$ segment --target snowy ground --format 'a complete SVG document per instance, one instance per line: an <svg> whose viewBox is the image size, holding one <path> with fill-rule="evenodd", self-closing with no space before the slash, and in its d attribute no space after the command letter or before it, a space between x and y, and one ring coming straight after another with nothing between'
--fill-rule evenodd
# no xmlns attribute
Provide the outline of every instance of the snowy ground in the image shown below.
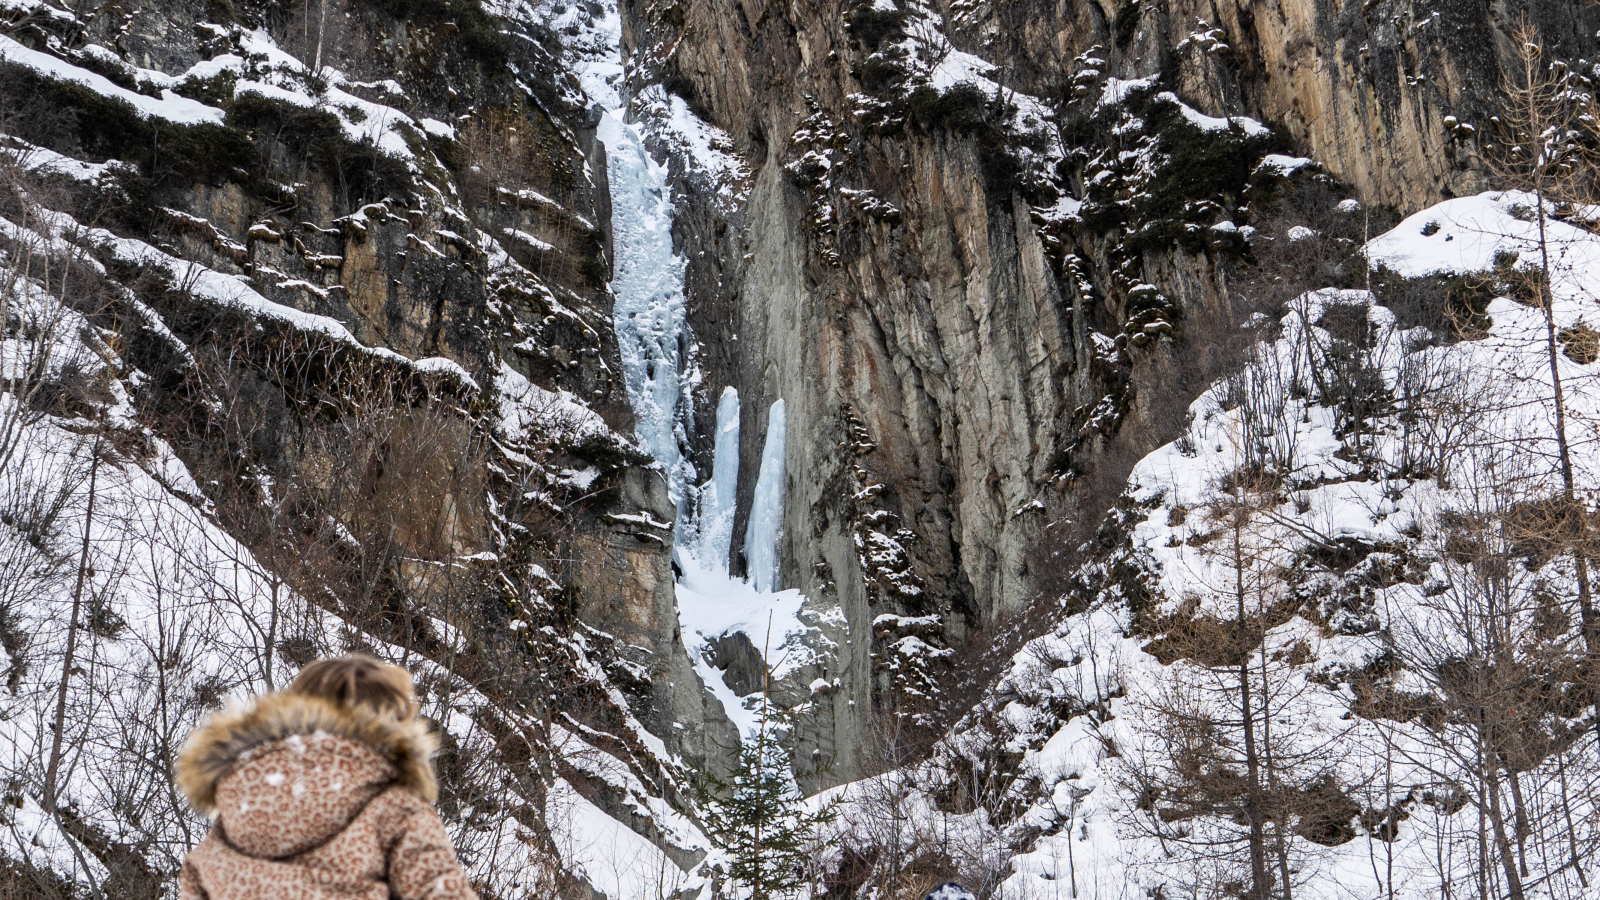
<svg viewBox="0 0 1600 900"><path fill-rule="evenodd" d="M100 886L108 873L83 843L104 839L152 848L147 858L157 877L174 874L186 848L207 831L171 786L165 766L196 721L221 702L282 686L298 667L272 648L295 643L306 653L339 652L348 634L345 624L296 596L193 502L201 492L166 446L150 437L146 451L132 456L84 434L90 423L46 417L18 425L15 452L0 469L0 541L7 570L0 579L0 616L7 661L7 690L0 698L0 765L7 773L12 808L0 830L0 853ZM499 891L514 889L534 856L513 819L467 811L450 822L466 865ZM464 750L488 755L496 742L482 727L489 702L424 660L412 657L408 663L424 688L424 712L441 721ZM84 830L65 835L41 807L58 696L66 701L57 798ZM62 666L75 596L82 610L70 678L61 694ZM372 650L405 662L402 650L368 642ZM86 578L78 591L79 550L85 547ZM9 419L15 404L8 394L0 404L0 417ZM488 771L484 785L507 778L509 773ZM508 781L499 788L515 796Z"/></svg>
<svg viewBox="0 0 1600 900"><path fill-rule="evenodd" d="M1328 602L1269 628L1263 657L1295 658L1270 701L1283 753L1309 759L1367 809L1405 806L1394 841L1357 822L1344 843L1295 842L1294 870L1301 897L1437 897L1478 852L1471 813L1434 800L1465 779L1447 738L1417 724L1349 715L1357 699L1349 677L1392 654L1452 640L1429 591L1453 577L1443 553L1447 514L1481 504L1485 487L1514 470L1525 496L1554 490L1551 389L1541 312L1504 296L1490 303L1485 337L1440 345L1360 290L1301 297L1242 377L1220 383L1194 404L1188 433L1142 460L1130 480L1122 555L1153 599L1140 610L1105 566L1085 572L1100 589L1091 606L1021 652L986 706L951 737L951 754L1015 753L1014 828L1042 834L1014 858L978 814L952 815L895 783L910 771L841 787L829 795L869 812L893 801L929 830L1004 873L1007 898L1134 897L1220 874L1165 843L1231 835L1230 822L1199 819L1182 836L1150 822L1131 788L1141 768L1166 765L1172 747L1153 724L1176 691L1201 708L1220 704L1202 690L1215 674L1190 660L1159 660L1135 616L1229 616L1227 584L1238 568L1216 554L1218 486L1252 461L1291 487L1253 547L1286 565L1312 547L1352 542L1383 549L1364 558L1369 572L1404 552L1418 577L1374 577L1354 602ZM295 667L275 650L290 635L315 654L339 648L348 627L290 591L217 525L184 465L135 421L113 347L26 278L11 284L0 374L81 369L104 380L107 420L137 439L111 447L89 437L100 422L18 414L14 396L0 394L0 644L8 664L0 708L0 764L8 772L0 851L94 884L107 873L83 848L97 838L152 847L151 864L168 873L206 826L187 812L158 765L200 716L221 701L281 685ZM721 135L658 87L625 98L617 11L562 4L556 27L581 26L569 49L583 90L604 108L616 245L616 327L641 440L663 468L678 508L679 621L697 672L743 734L756 727L755 714L705 658L709 640L744 633L781 676L804 663L805 598L776 579L785 446L782 400L771 407L746 546L754 582L728 576L739 442L737 393L724 393L710 478L686 463L690 391L699 379L686 322L682 259L673 251L667 169L646 145L671 145L735 201L748 172ZM160 96L127 91L104 78L0 37L0 57L134 105L141 115L185 124L221 121L221 110L173 94L174 83L232 72L238 90L333 112L349 135L423 170L418 135L449 133L452 126L354 96L336 71L315 91L306 68L259 33L235 34L238 49L178 75L142 72ZM563 779L545 809L566 860L614 900L706 889L633 826L661 829L678 848L707 848L698 830L614 758L567 731L562 746L572 770L610 785L636 815L625 824ZM1526 267L1539 256L1532 197L1500 193L1452 200L1410 217L1367 247L1374 263L1408 276ZM1331 344L1330 317L1356 318L1371 336L1370 360L1384 388L1420 414L1405 418L1391 404L1353 430L1308 378ZM204 297L356 346L343 324L273 303L236 279L189 264L142 242L92 234L110 256L163 269ZM517 821L488 807L465 810L450 823L466 864L498 891L532 887L538 864ZM1550 222L1550 267L1558 330L1600 325L1600 242L1581 228ZM1577 481L1588 500L1600 478L1600 393L1595 364L1562 357ZM482 716L507 714L423 660L412 659L432 713L464 749L491 752ZM1572 837L1598 841L1600 783L1591 758L1560 753L1520 774L1537 805L1575 781ZM572 396L539 389L506 368L498 378L505 428L556 419L574 437L605 426ZM66 699L59 799L91 833L64 834L42 803L58 696ZM1554 898L1600 897L1582 886L1542 837L1531 895ZM994 85L982 59L939 51L929 83ZM88 164L11 144L5 152L64 177L94 180L111 164ZM72 223L46 216L37 233L0 219L5 236L58 246ZM1559 559L1516 576L1570 594L1571 571ZM919 5L910 48L949 51ZM1018 130L1038 128L1048 113L1032 98L1018 97ZM66 638L76 596L83 628L62 688ZM512 18L556 16L549 4L522 2L500 10ZM50 322L49 358L25 338L28 322ZM1423 695L1436 686L1402 670L1391 686ZM511 773L483 771L485 781L516 797ZM1233 125L1183 107L1183 115L1207 129ZM440 360L391 360L434 373L451 367ZM516 265L487 235L483 249L499 265ZM659 742L629 721L637 737L665 757ZM1447 438L1472 449L1438 458Z"/></svg>

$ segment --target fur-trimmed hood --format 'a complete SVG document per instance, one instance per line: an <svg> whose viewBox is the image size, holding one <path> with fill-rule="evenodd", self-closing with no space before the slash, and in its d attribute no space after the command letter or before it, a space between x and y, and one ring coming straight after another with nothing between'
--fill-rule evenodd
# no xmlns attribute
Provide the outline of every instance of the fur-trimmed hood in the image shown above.
<svg viewBox="0 0 1600 900"><path fill-rule="evenodd" d="M209 816L218 815L218 786L241 759L253 758L297 736L328 736L348 739L363 745L393 769L393 781L431 804L437 797L437 785L432 759L439 742L424 719L403 720L358 708L348 709L317 697L277 692L217 713L191 735L177 759L176 782L197 811Z"/></svg>

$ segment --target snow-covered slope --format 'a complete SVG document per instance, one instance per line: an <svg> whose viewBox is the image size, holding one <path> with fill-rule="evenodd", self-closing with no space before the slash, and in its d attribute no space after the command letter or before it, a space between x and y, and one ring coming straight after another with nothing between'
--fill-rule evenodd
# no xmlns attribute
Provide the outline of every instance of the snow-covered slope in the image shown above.
<svg viewBox="0 0 1600 900"><path fill-rule="evenodd" d="M166 783L166 759L196 719L228 698L274 688L314 655L364 649L406 663L443 732L444 817L485 897L708 898L721 884L692 787L758 725L753 701L769 683L792 713L797 767L808 790L904 760L907 721L930 731L960 712L940 707L1004 619L1051 579L1037 546L1092 520L1215 368L1207 341L1231 341L1230 303L1272 282L1252 267L1269 247L1354 246L1362 208L1246 97L1224 28L1199 19L1189 40L1161 50L1153 3L1088 16L1038 54L993 29L1005 4L854 0L841 4L688 3L180 0L136 8L0 0L0 601L0 825L0 894L15 876L129 897L161 896L182 853L204 830ZM1247 875L1317 898L1593 894L1598 794L1583 565L1597 469L1600 243L1520 193L1454 199L1405 220L1365 248L1374 267L1250 322L1251 361L1195 401L1177 439L1143 459L1046 627L928 761L838 788L846 813L813 864L834 898L874 892L849 879L902 854L920 879L955 866L987 897L1238 895ZM1276 216L1274 191L1299 190L1337 236ZM1116 44L1066 46L1111 28Z"/></svg>
<svg viewBox="0 0 1600 900"><path fill-rule="evenodd" d="M197 720L224 701L283 686L307 659L355 647L411 663L427 714L442 722L460 759L492 755L495 726L516 718L434 663L361 635L328 611L308 603L218 523L202 489L166 443L141 424L129 390L138 380L114 351L110 334L59 304L37 279L20 278L8 293L8 336L0 351L11 385L25 387L47 369L44 391L72 389L64 374L80 380L81 416L38 410L39 392L24 406L13 392L0 397L5 447L0 473L0 550L5 569L0 598L8 686L0 703L0 765L6 773L10 809L0 840L0 854L113 896L140 896L175 873L185 850L207 830L173 788L166 765ZM465 859L492 892L511 895L532 871L537 852L514 818L491 811L521 793L509 771L489 767L450 820ZM13 228L7 250L10 261L45 245L37 235Z"/></svg>
<svg viewBox="0 0 1600 900"><path fill-rule="evenodd" d="M1382 278L1378 297L1364 290L1317 290L1295 300L1280 323L1257 323L1263 339L1243 372L1218 383L1193 404L1184 435L1139 462L1123 497L1100 531L1094 560L1075 573L1058 627L1029 644L923 775L949 789L952 772L981 772L1003 787L986 802L1005 833L1025 843L1006 884L1007 896L1210 896L1248 879L1245 720L1267 765L1269 870L1305 897L1508 896L1507 856L1527 897L1589 897L1597 834L1595 716L1570 668L1586 655L1574 558L1543 517L1564 493L1545 316L1535 304L1541 248L1534 197L1506 192L1452 200L1409 217L1365 248L1374 270L1411 276L1472 276L1487 318L1422 328L1381 303L1406 282ZM1565 431L1579 497L1590 505L1600 466L1600 394L1594 353L1578 342L1599 316L1600 238L1550 217L1545 222ZM1238 665L1248 666L1253 699L1241 700Z"/></svg>

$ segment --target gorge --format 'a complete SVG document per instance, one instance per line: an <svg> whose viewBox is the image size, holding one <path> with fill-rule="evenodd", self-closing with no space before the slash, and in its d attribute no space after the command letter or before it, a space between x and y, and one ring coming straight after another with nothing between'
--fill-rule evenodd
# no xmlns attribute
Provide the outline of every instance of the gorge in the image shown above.
<svg viewBox="0 0 1600 900"><path fill-rule="evenodd" d="M1588 896L1595 871L1593 615L1587 585L1596 452L1592 106L1600 12L1584 4L1439 0L416 0L0 0L0 222L6 329L0 356L0 645L7 657L0 897L168 897L178 860L206 828L169 787L165 762L208 710L286 681L315 656L362 651L405 663L441 733L442 814L483 897L743 897L707 821L745 742L781 720L786 784L843 815L813 852L812 896L913 897L954 876L990 896ZM1509 656L1462 670L1481 642L1446 628L1443 598L1492 596ZM1465 672L1525 679L1473 695L1480 722L1460 712ZM1244 774L1243 739L1260 719L1267 774ZM1495 708L1519 730L1509 739L1483 724ZM1272 872L1247 858L1272 838Z"/></svg>

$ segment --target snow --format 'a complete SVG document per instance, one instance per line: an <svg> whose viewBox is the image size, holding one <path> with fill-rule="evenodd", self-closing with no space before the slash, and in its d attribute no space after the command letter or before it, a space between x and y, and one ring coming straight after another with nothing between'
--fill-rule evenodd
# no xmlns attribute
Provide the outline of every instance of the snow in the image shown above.
<svg viewBox="0 0 1600 900"><path fill-rule="evenodd" d="M656 84L641 90L637 102L638 114L652 125L652 137L667 143L675 154L709 177L717 186L719 197L726 202L742 195L744 184L750 176L749 166L733 152L732 140L727 133L699 118L689 107L685 100Z"/></svg>
<svg viewBox="0 0 1600 900"><path fill-rule="evenodd" d="M453 140L456 136L455 128L449 124L430 117L423 117L417 121L428 134Z"/></svg>
<svg viewBox="0 0 1600 900"><path fill-rule="evenodd" d="M588 466L581 470L563 469L557 475L556 481L581 492L589 490L601 474L599 469L594 466Z"/></svg>
<svg viewBox="0 0 1600 900"><path fill-rule="evenodd" d="M1269 130L1260 123L1248 117L1234 116L1223 118L1208 116L1181 102L1175 93L1163 92L1156 97L1175 103L1184 117L1190 122L1205 130L1214 131L1242 130L1246 135L1255 136L1267 134Z"/></svg>
<svg viewBox="0 0 1600 900"><path fill-rule="evenodd" d="M749 706L726 685L721 674L706 659L709 641L737 632L743 633L768 661L774 678L780 678L807 658L798 641L810 630L799 617L806 598L797 590L770 592L758 591L747 582L702 567L697 560L685 563L677 588L678 613L685 641L697 673L716 697L742 737L749 737L758 724L760 710Z"/></svg>
<svg viewBox="0 0 1600 900"><path fill-rule="evenodd" d="M1058 200L1056 205L1046 217L1052 221L1063 221L1072 219L1080 214L1083 204L1083 200L1063 194Z"/></svg>
<svg viewBox="0 0 1600 900"><path fill-rule="evenodd" d="M1267 126L1243 115L1230 115L1224 119L1204 114L1180 99L1169 90L1154 95L1178 105L1178 109L1186 119L1207 131L1231 131L1237 129L1250 136L1267 135ZM1296 157L1278 157L1278 162L1290 165L1289 171L1294 171L1296 161ZM1275 158L1270 156L1262 161L1262 165ZM1303 162L1310 163L1310 159Z"/></svg>
<svg viewBox="0 0 1600 900"><path fill-rule="evenodd" d="M334 113L347 137L354 142L374 144L384 154L400 158L409 158L413 155L404 133L395 127L402 124L415 126L410 117L391 107L365 100L335 87L329 87L323 96L317 97L300 90L269 82L245 80L236 83L235 96L252 94L310 109L318 109Z"/></svg>
<svg viewBox="0 0 1600 900"><path fill-rule="evenodd" d="M776 590L780 580L780 560L779 555L784 510L786 431L785 403L779 398L769 408L767 427L745 540L745 552L750 579L759 591Z"/></svg>
<svg viewBox="0 0 1600 900"><path fill-rule="evenodd" d="M413 361L413 366L416 370L426 373L447 375L452 377L461 383L469 385L474 384L471 374L463 367L453 360L443 357L428 357Z"/></svg>
<svg viewBox="0 0 1600 900"><path fill-rule="evenodd" d="M1364 249L1373 267L1383 266L1409 278L1437 274L1493 271L1501 254L1517 254L1517 264L1525 268L1539 262L1537 199L1533 194L1508 190L1449 200L1405 218L1394 229L1368 243ZM1551 256L1551 289L1558 302L1594 298L1593 274L1600 271L1600 246L1590 232L1546 216L1547 243Z"/></svg>
<svg viewBox="0 0 1600 900"><path fill-rule="evenodd" d="M240 279L170 255L137 239L120 237L101 228L89 232L91 240L106 247L119 262L152 268L160 272L194 296L226 306L239 308L258 316L280 320L302 331L319 333L341 343L363 347L342 323L329 317L304 312L268 300Z"/></svg>
<svg viewBox="0 0 1600 900"><path fill-rule="evenodd" d="M562 859L605 896L619 899L680 896L679 891L691 892L701 887L702 879L686 873L652 842L607 814L565 780L560 780L551 791L546 816L551 826L553 839Z"/></svg>
<svg viewBox="0 0 1600 900"><path fill-rule="evenodd" d="M555 246L525 231L505 227L503 234L540 252L546 252L555 251Z"/></svg>
<svg viewBox="0 0 1600 900"><path fill-rule="evenodd" d="M500 401L500 415L503 428L510 434L519 435L530 430L564 445L573 446L593 437L609 435L610 430L602 418L567 391L553 392L534 384L502 360L496 379L496 387Z"/></svg>
<svg viewBox="0 0 1600 900"><path fill-rule="evenodd" d="M253 289L240 277L225 274L193 262L175 257L137 239L120 237L109 231L97 228L84 230L89 241L103 248L120 263L153 269L170 279L173 286L199 299L245 311L257 317L278 320L300 331L321 336L369 355L404 366L416 367L420 364L384 347L370 347L358 341L344 324L330 317L305 312L269 300ZM452 363L436 360L423 364L426 371L437 372L454 365L454 373L462 377L463 387L476 384L465 371ZM62 229L76 229L80 227L62 215ZM308 288L317 287L306 282L298 282Z"/></svg>
<svg viewBox="0 0 1600 900"><path fill-rule="evenodd" d="M1168 90L1155 95L1157 99L1176 105L1184 119L1207 131L1223 131L1238 130L1251 137L1268 134L1270 129L1252 118L1241 116L1215 117L1204 114L1183 102L1177 95ZM1107 78L1096 106L1097 110L1123 103L1132 92L1153 88L1159 83L1158 75L1135 79ZM1302 166L1314 164L1309 159L1273 154L1264 158L1259 167L1274 167L1288 175Z"/></svg>
<svg viewBox="0 0 1600 900"><path fill-rule="evenodd" d="M906 3L905 37L899 44L913 70L918 72L928 85L942 92L959 85L971 85L987 97L1001 97L1017 108L1010 124L1019 133L1040 133L1047 130L1054 117L1053 107L1038 97L1015 90L1013 86L1000 84L1000 68L974 54L956 47L944 32L945 15L936 5L923 2ZM1047 159L1058 158L1060 151L1059 142L1051 140L1044 153Z"/></svg>
<svg viewBox="0 0 1600 900"><path fill-rule="evenodd" d="M596 104L603 110L621 114L626 106L621 90L625 75L621 52L621 18L615 1L586 6L557 0L532 0L526 3L515 0L499 0L500 14L510 18L525 16L539 22L544 27L564 35L561 45L569 70L575 73L582 91L581 102Z"/></svg>
<svg viewBox="0 0 1600 900"><path fill-rule="evenodd" d="M1133 79L1121 79L1110 77L1106 79L1102 92L1097 104L1097 109L1116 105L1124 102L1130 93L1152 87L1159 81L1158 76L1148 76L1143 78Z"/></svg>
<svg viewBox="0 0 1600 900"><path fill-rule="evenodd" d="M200 80L208 80L226 72L240 72L245 64L245 60L236 54L225 53L206 60L201 60L191 67L178 81L191 79Z"/></svg>
<svg viewBox="0 0 1600 900"><path fill-rule="evenodd" d="M1281 154L1270 154L1262 158L1256 170L1271 168L1283 175L1289 175L1303 168L1316 165L1313 160L1302 157L1294 157Z"/></svg>
<svg viewBox="0 0 1600 900"><path fill-rule="evenodd" d="M144 844L157 871L175 871L183 853L207 828L171 788L163 767L149 761L168 759L182 737L222 699L238 699L287 683L295 666L272 649L288 639L305 640L315 654L335 653L348 625L288 590L199 506L198 485L166 445L155 443L150 459L130 459L80 431L84 424L46 416L23 422L14 452L0 466L0 509L22 512L43 498L60 498L59 527L47 529L38 549L17 526L0 525L0 599L12 628L27 638L1 656L13 678L0 698L0 764L10 773L38 773L48 751L82 530L90 527L84 598L88 621L110 622L80 631L73 678L69 682L61 802L111 840ZM39 804L36 786L24 789L0 833L0 853L93 883L107 876L91 852L78 851ZM486 819L466 812L472 823L451 819L452 838L470 872L503 896L532 864L515 820L503 814ZM443 723L464 753L490 759L496 746L486 727L485 710L504 711L433 666L411 657L409 665L442 691L422 695L424 713ZM480 770L478 788L499 792L498 801L516 800L512 773ZM363 637L371 651L391 660L407 660L406 652ZM94 512L88 515L90 469L96 452L101 460L94 475ZM2 394L0 418L14 411L14 396Z"/></svg>
<svg viewBox="0 0 1600 900"><path fill-rule="evenodd" d="M657 520L647 512L642 512L631 514L618 514L608 515L609 519L664 531L672 530L672 523L664 522Z"/></svg>
<svg viewBox="0 0 1600 900"><path fill-rule="evenodd" d="M350 141L370 144L385 154L404 160L417 171L408 133L421 132L454 139L454 127L432 118L416 120L398 108L371 101L346 91L345 87L381 89L391 96L404 99L404 90L392 80L369 83L350 81L342 71L326 67L314 73L302 61L281 49L264 29L237 33L244 56L228 53L197 63L180 78L168 79L174 83L189 79L209 79L228 71L236 76L235 96L253 94L308 109L318 109L334 114ZM189 101L185 102L215 113L214 121L221 123L223 112Z"/></svg>
<svg viewBox="0 0 1600 900"><path fill-rule="evenodd" d="M75 83L104 96L130 104L143 118L156 118L181 125L220 124L226 119L224 111L162 89L159 99L122 88L103 76L70 64L47 54L33 50L8 37L0 36L0 59L32 69L52 79Z"/></svg>
<svg viewBox="0 0 1600 900"><path fill-rule="evenodd" d="M107 174L124 165L117 161L96 164L85 162L27 142L13 136L3 136L4 146L0 146L0 156L15 161L26 170L35 173L62 177L85 184L95 184Z"/></svg>

